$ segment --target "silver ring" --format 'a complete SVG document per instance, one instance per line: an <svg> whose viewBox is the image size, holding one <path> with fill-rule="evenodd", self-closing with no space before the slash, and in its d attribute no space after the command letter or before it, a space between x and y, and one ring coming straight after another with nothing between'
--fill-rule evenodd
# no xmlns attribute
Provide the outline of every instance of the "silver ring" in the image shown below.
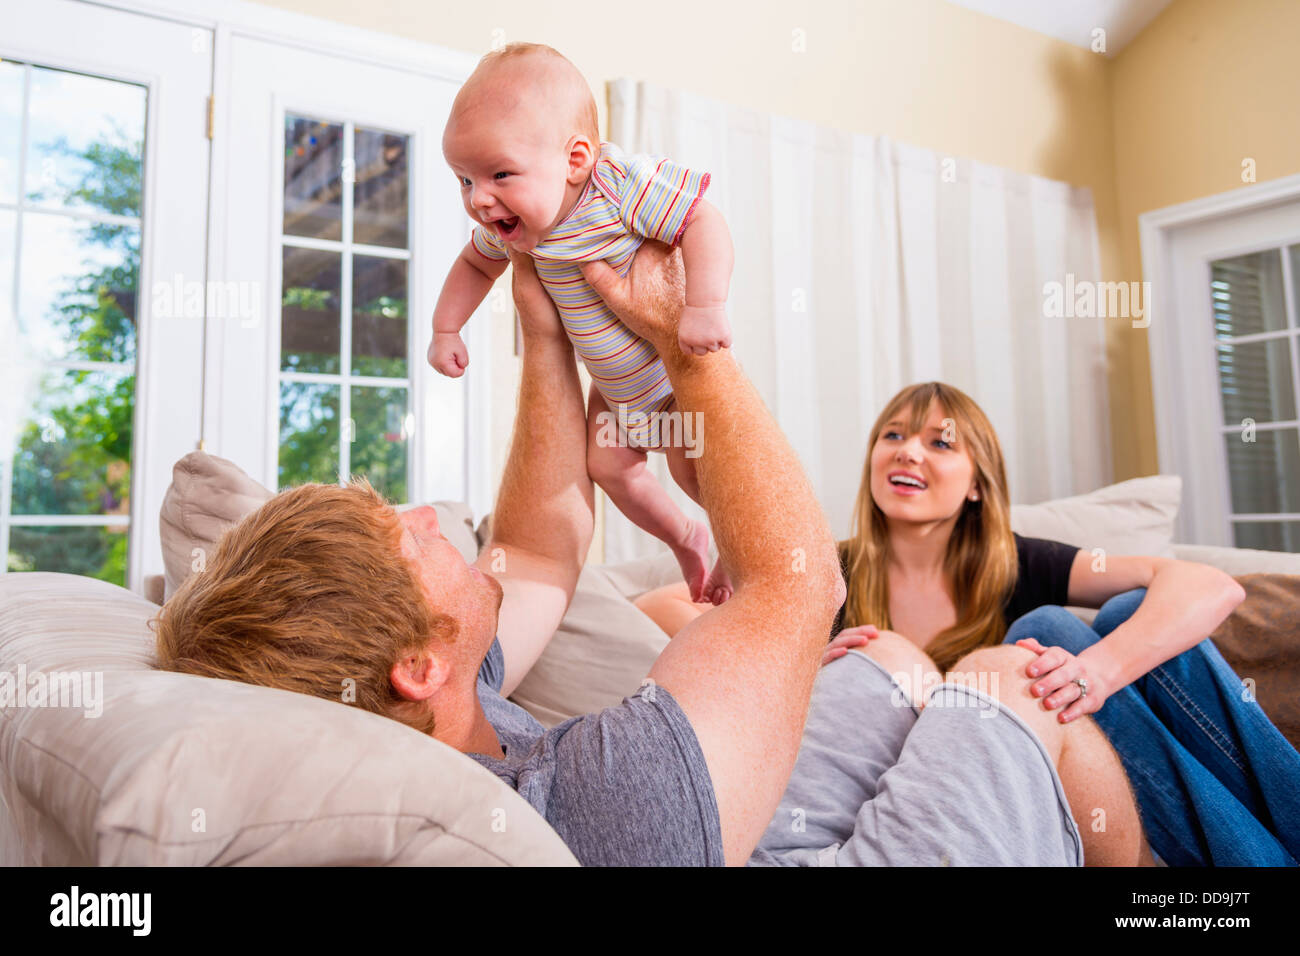
<svg viewBox="0 0 1300 956"><path fill-rule="evenodd" d="M1080 697L1086 697L1088 693L1088 682L1086 678L1080 677L1072 680L1073 683L1079 686L1081 692Z"/></svg>

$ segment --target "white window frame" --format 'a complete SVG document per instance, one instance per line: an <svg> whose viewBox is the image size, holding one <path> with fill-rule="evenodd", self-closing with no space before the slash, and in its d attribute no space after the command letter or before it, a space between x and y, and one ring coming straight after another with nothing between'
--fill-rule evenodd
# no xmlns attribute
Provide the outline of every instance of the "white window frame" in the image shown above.
<svg viewBox="0 0 1300 956"><path fill-rule="evenodd" d="M39 525L127 525L128 541L126 587L140 593L146 576L163 571L158 515L174 461L197 442L196 426L199 416L199 396L192 402L169 399L177 387L193 377L187 363L166 361L169 349L192 355L201 344L201 323L174 319L161 323L153 316L151 291L157 280L164 280L182 260L189 261L190 247L169 251L160 248L159 220L163 197L175 195L173 181L178 176L164 173L159 163L165 133L161 123L165 111L177 121L184 91L176 89L175 74L125 67L112 50L79 52L85 44L62 45L23 42L10 33L0 37L0 55L12 59L138 85L146 89L147 104L139 226L141 231L136 328L135 388L131 458L131 503L129 516L67 517L46 516ZM207 146L187 137L183 146L169 140L166 152L177 162L207 162ZM150 13L127 4L77 2L99 7L119 7L127 12ZM1 468L7 510L12 474ZM8 556L8 538L0 543L0 555ZM213 37L205 30L202 39L209 49ZM164 111L163 89L172 95ZM25 518L11 525L39 523ZM174 16L160 18L175 23Z"/></svg>
<svg viewBox="0 0 1300 956"><path fill-rule="evenodd" d="M1160 209L1138 216L1145 281L1150 282L1149 346L1160 470L1182 476L1182 502L1177 521L1176 540L1186 543L1233 546L1234 540L1227 457L1221 442L1205 441L1207 434L1224 435L1210 291L1210 265L1215 260L1300 242L1300 234L1283 233L1252 242L1245 236L1197 255L1198 282L1178 284L1174 244L1180 230L1219 223L1227 230L1233 220L1249 215L1265 215L1300 200L1300 173ZM1289 260L1283 253L1283 278L1288 314L1298 316ZM1290 337L1296 388L1300 393L1300 367L1296 336ZM1259 515L1254 520L1275 519L1279 516Z"/></svg>

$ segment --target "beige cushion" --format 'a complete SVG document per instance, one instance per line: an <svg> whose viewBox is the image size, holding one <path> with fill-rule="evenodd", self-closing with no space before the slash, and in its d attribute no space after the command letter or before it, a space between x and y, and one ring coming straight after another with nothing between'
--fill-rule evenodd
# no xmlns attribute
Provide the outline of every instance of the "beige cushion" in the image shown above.
<svg viewBox="0 0 1300 956"><path fill-rule="evenodd" d="M608 569L588 565L583 568L570 606L544 653L511 695L511 699L530 712L542 725L553 726L572 716L596 712L619 703L635 692L668 641L668 637L651 619L632 604L631 599L643 591L681 577L672 553L667 554ZM672 577L662 582L667 573L665 559L671 566Z"/></svg>
<svg viewBox="0 0 1300 956"><path fill-rule="evenodd" d="M173 481L165 495L160 514L160 529L165 574L164 597L168 599L201 562L226 530L271 497L271 492L249 477L232 462L196 450L181 459L173 466Z"/></svg>
<svg viewBox="0 0 1300 956"><path fill-rule="evenodd" d="M512 790L471 759L394 721L308 695L147 669L154 642L147 623L158 607L114 585L70 575L35 573L0 577L0 672L73 671L102 674L102 714L90 718L83 707L0 707L0 864L69 865L327 864L572 865L574 857L540 816Z"/></svg>
<svg viewBox="0 0 1300 956"><path fill-rule="evenodd" d="M213 549L223 533L271 497L272 493L231 461L196 450L178 461L173 470L173 481L165 496L160 517L165 573L164 599L168 599L198 565L198 559ZM469 507L462 502L438 502L433 505L438 514L440 529L468 561L474 560L479 552Z"/></svg>
<svg viewBox="0 0 1300 956"><path fill-rule="evenodd" d="M1300 554L1295 553L1215 546L1185 545L1174 545L1174 556L1180 560L1191 561L1214 566L1234 576L1253 574L1283 574L1300 575Z"/></svg>
<svg viewBox="0 0 1300 956"><path fill-rule="evenodd" d="M1065 542L1090 551L1097 548L1114 555L1147 555L1172 557L1174 526L1181 497L1181 478L1161 475L1128 480L1087 494L1058 499L1034 505L1014 505L1011 520L1013 530L1021 535Z"/></svg>

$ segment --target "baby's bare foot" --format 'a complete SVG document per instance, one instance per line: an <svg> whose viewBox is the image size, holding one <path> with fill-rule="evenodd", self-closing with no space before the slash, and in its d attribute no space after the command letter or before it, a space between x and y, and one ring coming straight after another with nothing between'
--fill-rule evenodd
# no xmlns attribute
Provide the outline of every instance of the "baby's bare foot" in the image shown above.
<svg viewBox="0 0 1300 956"><path fill-rule="evenodd" d="M709 601L716 606L726 602L733 595L733 585L719 557L703 587L703 600Z"/></svg>
<svg viewBox="0 0 1300 956"><path fill-rule="evenodd" d="M679 564L693 602L700 602L704 600L709 538L707 527L701 523L688 519L687 530L680 542L669 544Z"/></svg>

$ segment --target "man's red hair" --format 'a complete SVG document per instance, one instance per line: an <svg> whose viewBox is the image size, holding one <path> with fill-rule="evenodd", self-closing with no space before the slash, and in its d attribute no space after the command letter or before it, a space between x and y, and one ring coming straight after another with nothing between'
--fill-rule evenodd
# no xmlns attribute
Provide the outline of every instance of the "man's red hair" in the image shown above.
<svg viewBox="0 0 1300 956"><path fill-rule="evenodd" d="M454 640L457 622L432 610L401 548L401 525L394 511L364 478L344 487L311 483L281 492L227 532L204 564L177 591L156 618L158 669L280 688L347 703L392 718L425 733L432 733L435 717L424 702L406 700L396 693L390 682L391 665L408 656L424 657L430 639Z"/></svg>

